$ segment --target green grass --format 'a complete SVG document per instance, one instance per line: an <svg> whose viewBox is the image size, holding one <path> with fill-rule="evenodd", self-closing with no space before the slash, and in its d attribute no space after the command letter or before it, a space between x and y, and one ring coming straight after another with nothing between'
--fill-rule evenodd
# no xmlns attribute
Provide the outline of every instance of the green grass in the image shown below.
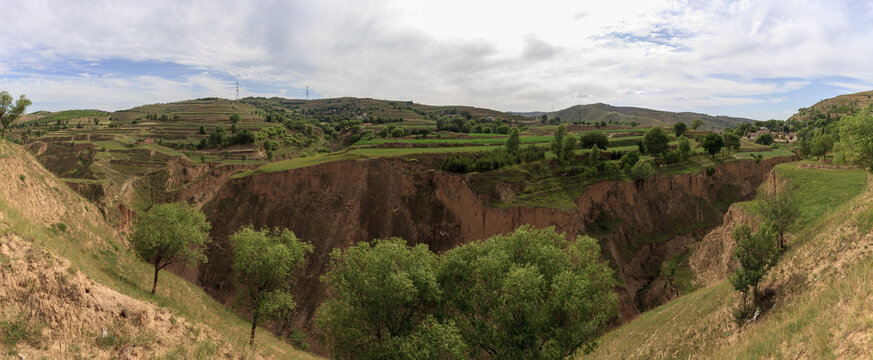
<svg viewBox="0 0 873 360"><path fill-rule="evenodd" d="M870 206L862 195L866 186L867 174L860 170L830 170L797 168L797 163L787 163L774 167L778 177L796 186L801 216L792 231L795 237L780 260L782 268L772 271L765 280L779 278L794 284L793 275L801 285L780 287L775 307L766 313L757 323L745 325L739 334L729 312L738 302L738 294L727 281L697 290L647 312L601 337L600 345L593 354L576 356L601 359L702 358L726 359L795 358L855 358L869 355L869 331L873 326L873 314L869 310L869 300L873 295L873 258L866 254L857 262L851 262L844 272L825 266L825 271L811 280L813 284L824 276L816 287L804 286L809 269L807 262L820 263L835 258L834 253L842 250L846 242L866 239L864 228L873 216L873 210L855 211L857 207ZM675 266L674 284L684 288L693 273L683 273L685 258L681 255L665 262L662 269ZM854 344L835 334L850 332L854 329L868 334L864 341ZM844 224L856 221L862 232L854 235ZM757 200L738 204L753 211L757 208ZM832 235L836 228L850 233L843 235ZM847 353L837 352L838 347L848 347Z"/></svg>

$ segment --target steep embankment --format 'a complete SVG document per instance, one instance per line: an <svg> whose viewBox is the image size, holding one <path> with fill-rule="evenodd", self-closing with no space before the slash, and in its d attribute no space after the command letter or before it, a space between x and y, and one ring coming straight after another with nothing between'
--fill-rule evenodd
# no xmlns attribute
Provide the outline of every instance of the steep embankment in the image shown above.
<svg viewBox="0 0 873 360"><path fill-rule="evenodd" d="M870 181L862 170L806 169L794 163L776 166L772 180L789 182L794 187L799 215L788 236L788 246L775 267L769 271L760 285L765 301L764 311L757 321L739 326L733 319L732 312L741 297L725 279L735 265L731 255L735 244L730 234L736 226L758 222L756 201L734 204L725 217L725 223L710 234L692 250L691 265L702 288L643 314L603 336L596 351L586 358L601 359L647 359L708 358L720 359L799 358L869 358L873 353L871 330L873 314L869 304L873 294L873 197Z"/></svg>
<svg viewBox="0 0 873 360"><path fill-rule="evenodd" d="M539 208L514 208L500 209L488 207L469 189L466 176L417 169L415 164L399 159L379 159L368 161L343 161L287 171L229 180L203 209L213 223L215 244L210 250L210 263L203 267L199 279L204 286L219 297L228 295L230 290L227 237L241 225L287 227L316 246L297 287L297 298L300 305L296 320L297 325L308 326L324 293L318 278L326 270L330 250L381 237L399 236L412 243L426 243L435 251L443 251L464 243L510 231L524 223L540 227L553 226L571 236L589 233L601 239L605 255L619 272L623 316L628 319L639 312L638 295L656 277L662 262L689 243L701 239L702 230L719 224L730 202L749 198L774 165L788 159L771 159L760 162L729 162L717 166L713 174L700 173L674 176L657 176L645 182L607 181L591 185L576 201L576 210L568 211Z"/></svg>
<svg viewBox="0 0 873 360"><path fill-rule="evenodd" d="M217 358L314 358L296 350L264 331L256 339L256 351L247 346L249 324L216 302L198 287L166 272L162 272L156 297L149 295L152 269L129 252L122 237L104 219L96 207L65 186L64 182L46 170L22 147L0 141L0 277L0 351L21 358L40 358L65 359L86 356L102 359L178 357Z"/></svg>

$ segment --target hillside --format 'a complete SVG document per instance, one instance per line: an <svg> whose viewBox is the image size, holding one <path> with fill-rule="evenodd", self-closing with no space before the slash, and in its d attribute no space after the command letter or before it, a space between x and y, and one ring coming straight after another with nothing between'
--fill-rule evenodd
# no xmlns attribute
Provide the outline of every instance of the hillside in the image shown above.
<svg viewBox="0 0 873 360"><path fill-rule="evenodd" d="M858 93L842 95L820 101L809 107L799 109L798 111L787 120L792 121L805 122L811 119L839 119L839 117L852 113L855 109L859 109L873 104L873 91L867 91Z"/></svg>
<svg viewBox="0 0 873 360"><path fill-rule="evenodd" d="M562 110L546 113L549 119L560 118L562 122L605 122L609 124L620 124L635 122L645 127L658 126L670 126L677 122L684 122L689 125L696 119L701 119L704 124L702 129L723 129L740 123L755 121L751 119L725 116L712 116L704 114L688 112L671 112L635 107L618 107L600 103L574 106Z"/></svg>
<svg viewBox="0 0 873 360"><path fill-rule="evenodd" d="M22 147L0 141L0 207L0 343L3 353L18 358L152 358L315 358L308 354L298 351L264 331L258 332L256 351L246 346L250 324L213 300L196 286L167 272L162 273L157 296L149 295L152 268L137 259L127 248L123 234L105 222L98 208L72 191L59 179L47 171Z"/></svg>
<svg viewBox="0 0 873 360"><path fill-rule="evenodd" d="M870 280L873 275L873 236L869 231L873 222L873 190L866 174L860 170L811 169L791 163L777 166L771 181L784 181L797 186L801 212L789 238L789 246L776 267L765 277L762 288L769 307L757 321L738 326L731 315L740 297L725 278L735 265L729 255L734 246L730 233L735 226L744 223L758 224L756 201L735 204L725 218L725 224L692 248L690 278L703 287L647 312L630 322L607 333L594 353L580 358L605 359L699 358L738 359L777 358L870 358L873 342L870 333L873 316L869 303L873 290Z"/></svg>

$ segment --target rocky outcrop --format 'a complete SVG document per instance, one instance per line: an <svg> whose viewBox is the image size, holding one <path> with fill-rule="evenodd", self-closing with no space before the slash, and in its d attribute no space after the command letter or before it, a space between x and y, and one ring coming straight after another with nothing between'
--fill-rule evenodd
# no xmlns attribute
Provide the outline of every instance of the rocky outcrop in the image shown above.
<svg viewBox="0 0 873 360"><path fill-rule="evenodd" d="M274 173L256 175L227 181L204 208L213 225L213 245L209 250L210 262L203 266L198 277L201 284L218 297L228 301L231 294L228 236L242 225L252 224L257 227L287 227L315 246L315 251L299 278L296 299L300 302L295 325L308 326L316 308L325 295L318 277L327 269L330 250L362 241L393 236L401 237L412 243L425 243L434 251L444 251L465 243L511 231L524 223L540 227L552 226L570 236L589 233L600 239L604 256L616 270L622 284L619 290L623 318L629 318L639 312L636 294L654 279L662 262L675 251L700 238L677 236L719 225L730 202L750 198L774 165L790 159L770 159L760 162L731 162L718 165L710 176L705 173L655 177L644 182L606 181L591 185L575 201L576 209L568 211L540 208L494 208L486 206L470 189L467 176L422 170L401 159L386 158L367 161L344 161Z"/></svg>

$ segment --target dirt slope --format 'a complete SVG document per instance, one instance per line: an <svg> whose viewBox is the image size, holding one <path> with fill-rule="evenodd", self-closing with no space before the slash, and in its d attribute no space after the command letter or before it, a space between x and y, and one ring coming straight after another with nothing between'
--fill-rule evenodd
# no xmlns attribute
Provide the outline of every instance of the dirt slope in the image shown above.
<svg viewBox="0 0 873 360"><path fill-rule="evenodd" d="M2 353L22 359L122 358L127 359L164 357L229 358L315 358L310 355L296 350L263 331L259 332L254 350L247 347L248 323L214 301L196 286L166 272L162 274L157 297L148 295L151 271L148 265L135 258L113 226L106 223L96 206L82 198L44 168L22 147L0 141L0 279L0 349Z"/></svg>
<svg viewBox="0 0 873 360"><path fill-rule="evenodd" d="M228 181L203 209L212 221L215 244L210 250L211 262L203 267L199 277L201 284L218 297L227 301L230 293L229 272L226 238L239 227L250 223L259 227L287 227L314 245L316 249L298 283L296 297L300 305L296 320L298 326L310 326L314 311L325 295L317 277L325 271L330 250L375 238L399 236L412 243L426 243L435 251L444 251L461 244L512 230L523 223L540 227L553 226L571 236L591 232L601 239L605 255L618 270L623 285L619 290L624 318L630 318L638 313L637 293L651 282L664 259L700 237L674 236L718 225L722 219L721 209L725 209L730 202L750 197L773 165L788 159L770 159L757 164L753 162L731 162L720 165L713 175L697 174L657 177L639 184L621 181L608 181L593 185L576 200L577 210L570 211L536 208L516 208L500 209L487 207L468 187L466 176L419 170L401 159L379 159L370 161L342 161L282 172L257 175Z"/></svg>

